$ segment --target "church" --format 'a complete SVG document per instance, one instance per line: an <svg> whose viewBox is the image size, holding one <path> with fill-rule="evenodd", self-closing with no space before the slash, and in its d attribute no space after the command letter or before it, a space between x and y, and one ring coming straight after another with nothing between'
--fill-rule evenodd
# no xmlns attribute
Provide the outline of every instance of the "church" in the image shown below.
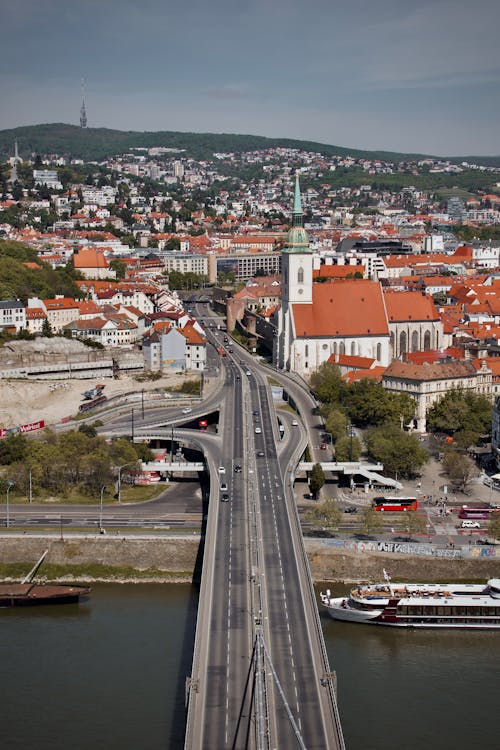
<svg viewBox="0 0 500 750"><path fill-rule="evenodd" d="M398 299L386 298L379 283L368 279L347 279L330 283L313 283L313 256L303 222L300 187L297 174L296 179L292 224L282 251L282 303L277 315L277 333L274 346L273 361L278 368L295 372L306 379L332 356L343 354L374 359L376 365L387 367L395 356L401 356L408 350L416 350L424 342L423 348L435 348L442 343L442 325L432 299L423 297L419 292L401 292Z"/></svg>

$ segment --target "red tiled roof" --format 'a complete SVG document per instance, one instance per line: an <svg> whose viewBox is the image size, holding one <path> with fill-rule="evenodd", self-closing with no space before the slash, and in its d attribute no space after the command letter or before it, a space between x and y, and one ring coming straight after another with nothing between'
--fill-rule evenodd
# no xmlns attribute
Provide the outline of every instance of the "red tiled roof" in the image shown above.
<svg viewBox="0 0 500 750"><path fill-rule="evenodd" d="M407 291L402 292L398 291L388 291L384 293L384 298L389 322L439 320L439 316L431 296L423 295L418 291Z"/></svg>
<svg viewBox="0 0 500 750"><path fill-rule="evenodd" d="M313 284L312 290L313 304L292 304L296 335L301 338L388 335L388 329L382 291L379 283L368 280L347 280L326 284Z"/></svg>

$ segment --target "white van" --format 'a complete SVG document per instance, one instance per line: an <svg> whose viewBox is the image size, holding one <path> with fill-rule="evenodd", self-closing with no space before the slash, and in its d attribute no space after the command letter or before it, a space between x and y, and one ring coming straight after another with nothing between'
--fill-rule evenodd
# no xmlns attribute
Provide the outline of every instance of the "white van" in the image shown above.
<svg viewBox="0 0 500 750"><path fill-rule="evenodd" d="M461 528L478 529L480 528L480 524L477 520L463 520L461 524Z"/></svg>

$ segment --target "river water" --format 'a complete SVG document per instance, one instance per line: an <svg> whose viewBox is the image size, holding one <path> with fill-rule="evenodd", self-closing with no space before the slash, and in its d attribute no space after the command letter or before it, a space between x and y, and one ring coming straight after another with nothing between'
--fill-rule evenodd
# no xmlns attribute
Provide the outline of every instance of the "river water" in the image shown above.
<svg viewBox="0 0 500 750"><path fill-rule="evenodd" d="M190 585L95 585L90 598L78 605L0 611L0 666L2 675L0 700L1 744L5 750L136 750L161 750L183 748L184 718L184 677L190 670L196 618L197 592ZM499 747L498 728L500 632L432 632L388 629L336 622L321 614L331 667L337 671L340 712L348 750L377 750L389 747L465 750L474 747Z"/></svg>

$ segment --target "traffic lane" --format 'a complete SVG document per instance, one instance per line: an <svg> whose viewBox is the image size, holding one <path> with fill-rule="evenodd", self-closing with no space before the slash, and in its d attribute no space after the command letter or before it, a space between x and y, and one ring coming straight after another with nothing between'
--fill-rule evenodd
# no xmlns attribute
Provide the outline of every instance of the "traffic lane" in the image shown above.
<svg viewBox="0 0 500 750"><path fill-rule="evenodd" d="M317 714L318 698L314 695L315 675L302 594L284 495L274 487L277 464L270 461L269 471L260 475L259 479L262 495L261 507L263 542L266 569L267 609L271 640L270 648L274 665L298 723L309 747L326 747L321 724L318 728ZM284 709L279 707L278 714L282 732L288 733L290 729L288 717Z"/></svg>

